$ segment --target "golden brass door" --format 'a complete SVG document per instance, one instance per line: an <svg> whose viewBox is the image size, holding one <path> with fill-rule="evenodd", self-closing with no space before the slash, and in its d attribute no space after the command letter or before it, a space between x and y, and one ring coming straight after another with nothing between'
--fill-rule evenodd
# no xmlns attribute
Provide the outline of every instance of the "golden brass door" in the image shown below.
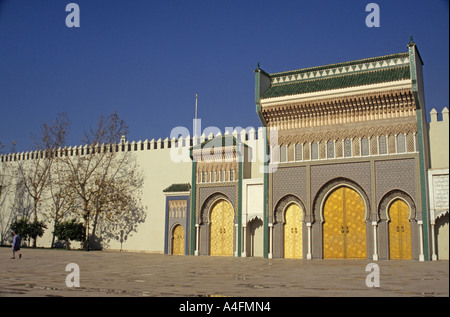
<svg viewBox="0 0 450 317"><path fill-rule="evenodd" d="M324 224L323 225L323 258L345 258L364 259L367 257L365 212L365 206L362 197L354 190L346 187L342 187L333 191L327 199L324 206L323 211Z"/></svg>
<svg viewBox="0 0 450 317"><path fill-rule="evenodd" d="M291 204L287 209L285 213L284 238L284 258L302 258L302 223L303 213L300 207L295 204Z"/></svg>
<svg viewBox="0 0 450 317"><path fill-rule="evenodd" d="M402 200L398 199L391 204L389 208L389 216L390 220L389 227L389 253L390 259L412 259L411 227L409 220L409 208L407 204Z"/></svg>
<svg viewBox="0 0 450 317"><path fill-rule="evenodd" d="M210 216L210 255L233 256L233 238L234 216L234 211L232 205L228 202L224 200L221 200L213 206Z"/></svg>
<svg viewBox="0 0 450 317"><path fill-rule="evenodd" d="M185 253L185 244L184 235L185 237L184 229L181 225L177 225L173 231L173 235L172 254L175 255L184 255Z"/></svg>
<svg viewBox="0 0 450 317"><path fill-rule="evenodd" d="M367 257L367 248L366 244L367 238L366 233L365 210L365 205L361 196L354 190L347 188L344 195L345 201L345 236L346 244L345 242L346 249L345 258L366 259Z"/></svg>

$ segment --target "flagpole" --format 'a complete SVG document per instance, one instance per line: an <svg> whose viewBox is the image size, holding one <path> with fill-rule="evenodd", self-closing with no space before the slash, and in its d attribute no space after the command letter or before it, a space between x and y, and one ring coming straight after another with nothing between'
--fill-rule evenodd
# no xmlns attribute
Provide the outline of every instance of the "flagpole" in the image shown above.
<svg viewBox="0 0 450 317"><path fill-rule="evenodd" d="M196 141L197 133L197 109L198 97L198 93L196 93L195 98L195 112L194 129L194 135Z"/></svg>

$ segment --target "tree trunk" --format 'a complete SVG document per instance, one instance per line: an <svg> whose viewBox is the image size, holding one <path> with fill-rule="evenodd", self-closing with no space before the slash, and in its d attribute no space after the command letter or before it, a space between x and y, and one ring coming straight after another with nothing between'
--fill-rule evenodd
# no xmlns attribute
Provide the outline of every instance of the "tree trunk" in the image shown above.
<svg viewBox="0 0 450 317"><path fill-rule="evenodd" d="M84 210L83 208L84 213L83 217L85 222L85 239L83 247L85 251L89 251L89 222L90 214L88 206L88 200L84 199ZM84 193L84 189L83 187L83 191Z"/></svg>
<svg viewBox="0 0 450 317"><path fill-rule="evenodd" d="M90 238L89 231L89 217L88 215L85 219L86 226L85 230L85 242L84 249L87 251L89 251L89 242Z"/></svg>
<svg viewBox="0 0 450 317"><path fill-rule="evenodd" d="M56 212L54 224L54 228L52 236L51 248L54 248L55 238L56 227L58 222L58 212Z"/></svg>
<svg viewBox="0 0 450 317"><path fill-rule="evenodd" d="M99 212L96 212L94 219L94 223L93 223L91 236L94 237L95 237L95 235L98 219Z"/></svg>
<svg viewBox="0 0 450 317"><path fill-rule="evenodd" d="M36 222L38 221L38 217L37 210L38 200L36 199L34 199L34 218ZM37 236L33 238L33 248L36 248L37 246Z"/></svg>

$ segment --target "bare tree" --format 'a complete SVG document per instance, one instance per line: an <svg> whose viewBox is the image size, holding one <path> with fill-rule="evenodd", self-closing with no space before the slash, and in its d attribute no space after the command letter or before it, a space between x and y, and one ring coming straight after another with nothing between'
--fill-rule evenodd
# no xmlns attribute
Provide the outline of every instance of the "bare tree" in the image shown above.
<svg viewBox="0 0 450 317"><path fill-rule="evenodd" d="M70 121L66 113L60 113L52 123L43 125L42 141L51 154L52 162L48 172L48 185L47 187L52 204L48 206L46 217L53 220L53 229L51 247L54 247L55 239L55 229L60 220L68 213L68 202L70 199L70 193L65 186L64 178L66 174L63 164L60 164L60 156L67 155L66 140L68 129L70 125Z"/></svg>
<svg viewBox="0 0 450 317"><path fill-rule="evenodd" d="M92 239L96 232L99 217L108 220L118 219L114 215L121 215L131 207L132 198L136 193L135 189L141 186L141 175L137 171L137 166L131 152L125 151L119 141L128 132L128 128L124 121L120 119L116 112L106 117L101 116L95 129L90 129L85 136L85 145L80 151L79 155L65 156L64 161L67 166L67 185L77 199L72 200L73 205L79 206L79 216L83 218L86 230L86 241L84 246L87 250L91 247Z"/></svg>
<svg viewBox="0 0 450 317"><path fill-rule="evenodd" d="M67 183L66 179L67 175L66 165L58 161L50 168L49 177L49 181L48 190L51 202L53 202L47 206L46 217L53 220L53 228L51 245L52 249L55 245L56 234L55 236L57 225L69 215L75 213L73 209L75 207L73 193Z"/></svg>
<svg viewBox="0 0 450 317"><path fill-rule="evenodd" d="M11 221L13 213L9 210L5 210L5 203L10 196L13 185L13 172L11 166L11 162L1 162L0 167L0 245L3 245L6 241L7 235ZM4 145L0 143L0 154L3 154Z"/></svg>
<svg viewBox="0 0 450 317"><path fill-rule="evenodd" d="M132 232L136 232L138 224L145 221L145 213L141 201L143 182L143 177L137 164L133 152L125 152L117 153L117 157L113 165L109 170L113 172L102 176L100 189L95 197L95 214L91 236L97 236L97 229L101 220L102 229L100 233L102 242L107 243L113 239L123 242Z"/></svg>
<svg viewBox="0 0 450 317"><path fill-rule="evenodd" d="M34 151L31 155L31 159L27 160L21 159L17 160L18 174L21 180L20 183L24 186L27 192L33 200L33 211L34 221L38 222L38 209L42 199L43 195L49 184L50 171L58 148L64 144L69 122L66 113L60 113L54 121L49 124L45 123L42 124L40 134L32 136L34 143ZM35 246L37 242L35 238L32 245Z"/></svg>
<svg viewBox="0 0 450 317"><path fill-rule="evenodd" d="M34 220L38 222L38 206L47 183L48 173L50 166L50 162L47 157L44 157L44 152L39 150L32 152L30 160L19 160L17 165L18 169L18 175L21 179L20 183L24 186L26 190L33 200L33 210Z"/></svg>

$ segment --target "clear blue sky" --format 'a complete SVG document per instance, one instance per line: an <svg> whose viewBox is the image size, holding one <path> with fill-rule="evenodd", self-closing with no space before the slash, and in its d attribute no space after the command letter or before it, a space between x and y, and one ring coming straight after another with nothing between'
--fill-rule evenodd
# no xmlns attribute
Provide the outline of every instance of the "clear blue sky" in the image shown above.
<svg viewBox="0 0 450 317"><path fill-rule="evenodd" d="M233 1L74 0L0 0L0 142L8 146L16 139L18 151L30 150L32 145L30 134L39 131L40 123L54 119L59 112L67 111L72 123L68 141L70 145L80 145L84 130L95 124L99 115L117 111L130 127L129 140L163 139L169 136L173 127L182 126L192 129L196 93L199 94L198 106L202 127L215 126L224 131L225 127L260 127L255 110L254 93L254 70L259 62L264 70L270 73L372 57L407 51L407 45L411 33L424 61L425 96L428 111L434 107L439 111L449 104L449 0L375 1L380 7L380 28L369 28L365 25L367 1L356 0L334 1L241 0ZM69 28L65 26L66 4L76 2L80 8L80 28Z"/></svg>

